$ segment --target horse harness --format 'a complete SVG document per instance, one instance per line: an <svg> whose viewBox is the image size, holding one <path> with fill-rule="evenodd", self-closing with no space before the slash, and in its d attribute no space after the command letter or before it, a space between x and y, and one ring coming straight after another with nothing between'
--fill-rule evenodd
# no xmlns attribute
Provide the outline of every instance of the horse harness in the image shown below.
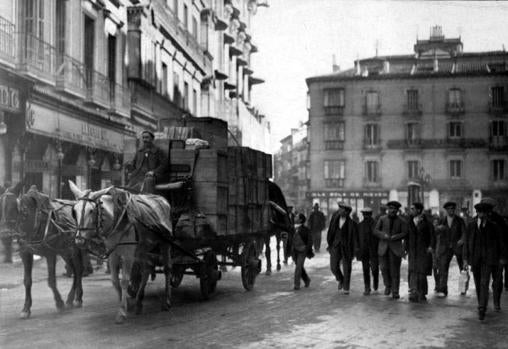
<svg viewBox="0 0 508 349"><path fill-rule="evenodd" d="M80 231L95 231L97 236L100 238L102 243L116 231L126 213L128 205L132 199L132 196L130 196L121 213L112 228L106 233L102 232L103 224L103 204L100 198L94 199L88 197L90 191L77 200L80 201L88 202L95 205L93 212L95 212L95 227L82 227L85 210L86 205L82 205L81 216L81 222L77 222L77 234L81 239L88 240L88 242L95 242L93 238L86 238L80 235ZM118 241L110 248L103 253L99 254L89 249L87 251L101 259L106 259L118 246L127 245L137 245L139 241L130 241L122 242L122 240L129 231L129 224L125 228L120 231Z"/></svg>

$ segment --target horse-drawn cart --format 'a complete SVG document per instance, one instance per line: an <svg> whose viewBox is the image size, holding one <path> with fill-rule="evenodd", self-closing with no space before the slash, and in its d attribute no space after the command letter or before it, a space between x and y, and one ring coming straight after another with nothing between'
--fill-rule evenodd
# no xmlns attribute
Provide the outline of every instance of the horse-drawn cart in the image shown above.
<svg viewBox="0 0 508 349"><path fill-rule="evenodd" d="M215 291L217 282L221 277L221 266L240 267L243 287L247 290L251 290L261 269L260 253L266 237L270 232L270 219L271 211L268 199L268 178L272 176L271 155L245 147L227 147L227 124L217 119L205 119L208 142L213 147L196 147L193 142L186 141L182 134L196 134L200 131L187 127L170 127L156 134L155 144L163 150L168 160L169 169L167 178L159 179L154 191L167 199L171 206L171 219L173 226L171 286L178 287L184 275L195 275L200 281L201 295L206 299ZM126 152L132 152L135 148L132 144Z"/></svg>

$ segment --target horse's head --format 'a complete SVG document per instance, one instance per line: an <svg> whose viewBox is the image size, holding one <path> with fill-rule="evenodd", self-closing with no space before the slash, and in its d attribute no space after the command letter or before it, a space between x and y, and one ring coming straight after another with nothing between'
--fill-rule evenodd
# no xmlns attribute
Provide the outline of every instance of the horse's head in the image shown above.
<svg viewBox="0 0 508 349"><path fill-rule="evenodd" d="M109 188L94 192L89 190L83 191L78 188L72 181L69 181L70 188L77 200L73 208L72 215L76 222L77 231L76 232L75 241L78 246L84 246L86 242L95 238L99 237L102 231L103 218L103 203L102 196L108 192Z"/></svg>
<svg viewBox="0 0 508 349"><path fill-rule="evenodd" d="M42 193L33 191L29 191L28 193L24 194L19 198L18 205L19 214L18 216L17 225L20 233L26 236L23 238L33 238L33 234L39 230L46 223L50 209L50 201L48 196Z"/></svg>

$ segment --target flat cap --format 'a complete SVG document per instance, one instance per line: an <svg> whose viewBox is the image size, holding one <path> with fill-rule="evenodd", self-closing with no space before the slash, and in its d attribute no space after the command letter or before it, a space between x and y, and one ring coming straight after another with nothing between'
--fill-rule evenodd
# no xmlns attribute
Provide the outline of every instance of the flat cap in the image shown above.
<svg viewBox="0 0 508 349"><path fill-rule="evenodd" d="M477 211L484 212L492 210L493 206L489 203L483 202L481 202L474 205L474 207L476 210Z"/></svg>
<svg viewBox="0 0 508 349"><path fill-rule="evenodd" d="M155 138L154 133L149 130L145 130L140 134L145 134L145 133L150 135L152 139Z"/></svg>
<svg viewBox="0 0 508 349"><path fill-rule="evenodd" d="M485 197L479 202L484 203L486 203L492 206L492 207L496 207L498 203L496 202L498 201L490 197Z"/></svg>
<svg viewBox="0 0 508 349"><path fill-rule="evenodd" d="M352 207L344 202L340 201L339 203L338 201L338 206L350 211L352 210Z"/></svg>
<svg viewBox="0 0 508 349"><path fill-rule="evenodd" d="M397 201L390 201L385 205L388 207L393 207L397 209L398 209L403 205Z"/></svg>
<svg viewBox="0 0 508 349"><path fill-rule="evenodd" d="M447 209L448 208L456 208L457 206L457 204L455 202L449 201L447 202L443 205L443 208Z"/></svg>

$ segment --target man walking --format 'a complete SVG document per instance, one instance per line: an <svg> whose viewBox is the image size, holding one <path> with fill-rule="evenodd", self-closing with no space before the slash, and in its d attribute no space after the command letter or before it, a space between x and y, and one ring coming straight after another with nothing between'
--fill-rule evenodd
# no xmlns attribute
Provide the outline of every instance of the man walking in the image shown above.
<svg viewBox="0 0 508 349"><path fill-rule="evenodd" d="M423 212L423 204L415 201L410 208L410 221L408 222L409 234L407 241L408 263L409 279L408 277L410 295L408 299L412 302L425 302L428 289L427 276L432 274L432 252L435 247L435 240L433 224Z"/></svg>
<svg viewBox="0 0 508 349"><path fill-rule="evenodd" d="M322 231L325 227L325 217L322 211L320 211L318 202L313 205L313 210L309 217L308 224L309 228L311 232L314 249L316 253L320 251L321 242L322 238Z"/></svg>
<svg viewBox="0 0 508 349"><path fill-rule="evenodd" d="M358 236L357 229L357 225L349 216L352 210L351 206L339 201L339 209L332 217L327 235L328 250L330 254L330 268L335 277L338 282L338 291L342 290L345 295L349 294L350 288L350 280L352 268L352 261L357 244L356 240ZM343 271L341 271L341 264L342 262Z"/></svg>
<svg viewBox="0 0 508 349"><path fill-rule="evenodd" d="M292 257L295 263L294 282L294 290L300 290L300 280L303 280L305 287L309 287L311 281L304 267L304 262L307 257L312 257L312 237L309 229L304 225L306 218L301 212L295 216L295 232L293 237L292 252Z"/></svg>
<svg viewBox="0 0 508 349"><path fill-rule="evenodd" d="M437 297L446 297L448 293L447 283L450 263L454 255L456 257L460 272L463 268L463 264L462 253L465 236L465 223L456 213L456 202L446 202L443 207L446 211L446 215L439 221L436 229L437 241L437 255L439 275L439 284L437 288Z"/></svg>
<svg viewBox="0 0 508 349"><path fill-rule="evenodd" d="M484 202L480 202L474 206L477 212L477 216L468 224L466 232L466 240L464 248L464 265L471 264L478 302L478 314L480 320L484 320L488 304L490 279L494 283L493 288L494 310L500 311L500 293L497 283L501 281L498 275L501 265L505 265L508 257L507 248L501 236L500 228L495 222L488 218L488 214L493 209L492 205Z"/></svg>
<svg viewBox="0 0 508 349"><path fill-rule="evenodd" d="M374 234L376 223L372 216L372 208L366 207L361 211L363 215L363 220L358 225L358 244L357 259L362 261L362 265L364 282L364 295L369 295L371 291L370 273L372 272L373 281L372 286L374 291L377 291L379 280L379 270L378 247L379 239Z"/></svg>
<svg viewBox="0 0 508 349"><path fill-rule="evenodd" d="M380 218L376 225L374 232L376 236L380 239L378 248L379 262L385 287L384 295L392 295L393 299L399 299L400 271L401 261L404 253L404 249L402 241L408 234L407 222L397 215L401 205L398 201L389 201L387 205L388 214Z"/></svg>

